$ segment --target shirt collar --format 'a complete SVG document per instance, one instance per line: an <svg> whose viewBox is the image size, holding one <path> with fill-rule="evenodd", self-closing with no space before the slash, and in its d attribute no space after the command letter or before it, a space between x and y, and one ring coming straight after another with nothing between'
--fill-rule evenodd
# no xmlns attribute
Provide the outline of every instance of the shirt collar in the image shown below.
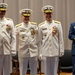
<svg viewBox="0 0 75 75"><path fill-rule="evenodd" d="M4 21L5 19L5 17L1 18L0 17L0 21Z"/></svg>
<svg viewBox="0 0 75 75"><path fill-rule="evenodd" d="M54 20L53 20L50 22L46 20L45 23L50 24L54 22Z"/></svg>
<svg viewBox="0 0 75 75"><path fill-rule="evenodd" d="M22 26L25 27L29 27L30 22L27 23L29 24L27 24L23 22L22 21Z"/></svg>

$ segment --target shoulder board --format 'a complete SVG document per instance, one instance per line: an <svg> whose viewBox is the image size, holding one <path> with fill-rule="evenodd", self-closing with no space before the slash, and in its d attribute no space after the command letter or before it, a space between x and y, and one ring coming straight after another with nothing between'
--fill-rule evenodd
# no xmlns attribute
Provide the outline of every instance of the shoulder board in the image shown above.
<svg viewBox="0 0 75 75"><path fill-rule="evenodd" d="M8 20L13 20L10 18L5 18Z"/></svg>
<svg viewBox="0 0 75 75"><path fill-rule="evenodd" d="M30 22L31 24L36 25L38 23L34 22Z"/></svg>
<svg viewBox="0 0 75 75"><path fill-rule="evenodd" d="M38 25L40 26L46 22L43 22Z"/></svg>
<svg viewBox="0 0 75 75"><path fill-rule="evenodd" d="M55 20L54 21L55 23L60 24L60 22Z"/></svg>
<svg viewBox="0 0 75 75"><path fill-rule="evenodd" d="M16 27L18 27L22 25L21 23L19 24L17 24Z"/></svg>

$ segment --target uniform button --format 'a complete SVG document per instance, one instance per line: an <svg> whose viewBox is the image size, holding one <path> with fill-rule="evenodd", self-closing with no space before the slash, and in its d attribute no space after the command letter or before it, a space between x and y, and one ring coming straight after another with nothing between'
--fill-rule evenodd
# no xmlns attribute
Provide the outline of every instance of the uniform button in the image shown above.
<svg viewBox="0 0 75 75"><path fill-rule="evenodd" d="M23 39L25 38L23 37L22 37Z"/></svg>
<svg viewBox="0 0 75 75"><path fill-rule="evenodd" d="M48 34L45 34L45 38L47 35Z"/></svg>
<svg viewBox="0 0 75 75"><path fill-rule="evenodd" d="M24 36L21 38L24 39Z"/></svg>
<svg viewBox="0 0 75 75"><path fill-rule="evenodd" d="M62 42L61 43L62 45Z"/></svg>
<svg viewBox="0 0 75 75"><path fill-rule="evenodd" d="M51 34L50 35L51 37Z"/></svg>
<svg viewBox="0 0 75 75"><path fill-rule="evenodd" d="M53 44L50 44L50 48L52 45Z"/></svg>
<svg viewBox="0 0 75 75"><path fill-rule="evenodd" d="M51 42L51 40L48 41Z"/></svg>

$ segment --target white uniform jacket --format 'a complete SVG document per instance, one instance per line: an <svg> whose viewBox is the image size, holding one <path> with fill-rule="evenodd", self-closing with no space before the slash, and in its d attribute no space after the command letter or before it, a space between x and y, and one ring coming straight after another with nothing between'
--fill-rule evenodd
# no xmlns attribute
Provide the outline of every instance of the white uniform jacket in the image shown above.
<svg viewBox="0 0 75 75"><path fill-rule="evenodd" d="M21 57L33 57L38 56L38 51L37 42L37 38L36 40L37 36L37 24L33 22L29 22L27 25L23 22L21 23L17 25L16 25L15 29L16 27L16 34L18 37L18 48L19 46L18 51L18 56ZM35 31L32 31L33 30ZM34 32L35 32L35 33L34 34Z"/></svg>
<svg viewBox="0 0 75 75"><path fill-rule="evenodd" d="M59 56L61 52L62 53L64 54L64 47L63 38L63 34L61 24L60 22L53 20L52 21L50 24L48 21L43 21L45 22L40 23L38 27L39 27L39 32L38 30L39 38L39 45L40 43L39 48L39 53L43 55L41 56L46 56L50 57L55 56ZM53 27L56 27L57 32L56 33L53 37L52 32Z"/></svg>
<svg viewBox="0 0 75 75"><path fill-rule="evenodd" d="M4 54L5 55L10 55L11 52L16 52L16 41L15 30L13 22L11 19L7 18L4 17L2 20L0 18L0 55Z"/></svg>

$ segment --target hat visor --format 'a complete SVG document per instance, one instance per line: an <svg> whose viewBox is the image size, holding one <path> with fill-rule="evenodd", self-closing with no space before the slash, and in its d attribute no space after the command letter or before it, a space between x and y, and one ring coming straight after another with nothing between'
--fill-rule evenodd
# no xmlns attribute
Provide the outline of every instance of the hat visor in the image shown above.
<svg viewBox="0 0 75 75"><path fill-rule="evenodd" d="M30 14L23 14L23 16L30 16Z"/></svg>
<svg viewBox="0 0 75 75"><path fill-rule="evenodd" d="M0 11L6 11L8 9L2 8L0 8Z"/></svg>
<svg viewBox="0 0 75 75"><path fill-rule="evenodd" d="M52 10L45 10L44 13L52 13Z"/></svg>

